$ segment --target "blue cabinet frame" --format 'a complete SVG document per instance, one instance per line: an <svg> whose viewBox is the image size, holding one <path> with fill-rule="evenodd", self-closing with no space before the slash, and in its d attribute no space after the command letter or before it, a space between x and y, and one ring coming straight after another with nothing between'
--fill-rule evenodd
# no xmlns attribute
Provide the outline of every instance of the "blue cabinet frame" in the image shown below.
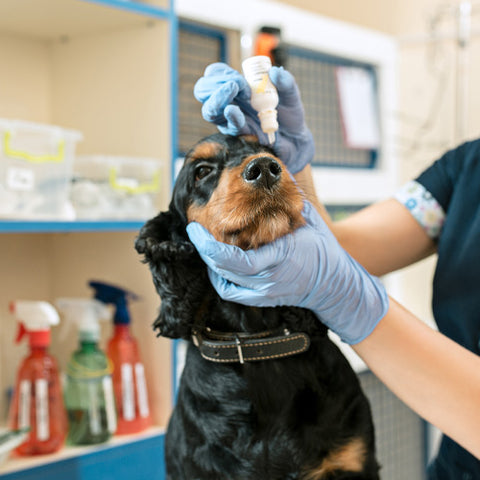
<svg viewBox="0 0 480 480"><path fill-rule="evenodd" d="M41 479L56 480L144 480L165 480L164 447L164 435L158 435L149 438L138 440L118 446L106 446L92 452L20 471L0 475L1 480L37 480Z"/></svg>
<svg viewBox="0 0 480 480"><path fill-rule="evenodd" d="M43 465L0 475L1 480L36 480L40 479L59 480L71 479L76 480L165 480L164 443L164 434L159 434L148 438L136 439L121 445L99 445L97 449L65 459L53 461ZM169 0L168 8L161 8L126 0L76 0L102 5L168 21L169 25L170 76L170 90L171 106L170 110L171 132L170 148L172 167L177 155L177 95L178 30L179 23L174 10L174 0ZM120 231L130 230L137 231L144 222L130 221L100 221L96 222L82 221L67 222L63 221L22 221L0 220L0 234L9 233L44 233L67 232Z"/></svg>

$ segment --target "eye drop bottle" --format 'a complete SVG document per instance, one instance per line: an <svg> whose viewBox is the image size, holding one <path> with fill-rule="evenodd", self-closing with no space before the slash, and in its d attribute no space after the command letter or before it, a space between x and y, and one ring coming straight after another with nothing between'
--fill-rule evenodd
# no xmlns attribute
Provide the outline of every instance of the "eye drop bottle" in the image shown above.
<svg viewBox="0 0 480 480"><path fill-rule="evenodd" d="M244 75L251 89L252 94L251 99L251 105L258 113L262 130L268 137L270 144L273 144L275 140L275 132L279 129L277 118L278 93L275 87L269 78L268 73L272 65L269 57L260 55L249 58L243 61L242 66Z"/></svg>

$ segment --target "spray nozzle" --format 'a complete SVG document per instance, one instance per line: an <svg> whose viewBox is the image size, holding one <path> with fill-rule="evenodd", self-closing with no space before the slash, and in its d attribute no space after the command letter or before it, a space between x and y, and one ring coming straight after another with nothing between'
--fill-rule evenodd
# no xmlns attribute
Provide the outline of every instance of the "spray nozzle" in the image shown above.
<svg viewBox="0 0 480 480"><path fill-rule="evenodd" d="M81 341L98 342L100 335L100 329L99 320L108 320L110 317L110 313L107 307L100 302L94 299L84 298L58 298L56 303L60 311L64 313L65 321L74 323L77 327Z"/></svg>
<svg viewBox="0 0 480 480"><path fill-rule="evenodd" d="M25 335L29 335L29 341L31 346L48 346L50 343L50 327L59 323L59 317L58 313L52 305L47 302L39 301L35 301L17 300L10 303L9 308L10 312L18 318L19 326L17 333L16 342L18 343L23 339Z"/></svg>
<svg viewBox="0 0 480 480"><path fill-rule="evenodd" d="M114 321L115 324L130 324L130 316L128 310L128 300L139 300L140 297L132 292L117 286L103 282L95 281L90 281L89 285L94 289L95 293L94 298L105 304L110 304L115 306Z"/></svg>

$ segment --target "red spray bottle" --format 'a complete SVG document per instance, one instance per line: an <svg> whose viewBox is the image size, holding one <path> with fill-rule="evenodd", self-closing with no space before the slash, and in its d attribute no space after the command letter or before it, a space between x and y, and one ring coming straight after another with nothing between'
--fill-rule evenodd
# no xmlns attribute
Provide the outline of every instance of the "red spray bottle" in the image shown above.
<svg viewBox="0 0 480 480"><path fill-rule="evenodd" d="M10 310L18 318L19 326L16 342L20 342L26 334L29 339L30 353L22 362L18 371L16 386L10 411L10 422L13 430L29 428L30 431L25 441L15 451L20 455L35 455L52 453L62 448L66 436L67 424L58 367L55 358L47 352L50 344L50 327L59 323L59 315L53 306L46 302L28 301L15 301L10 304Z"/></svg>
<svg viewBox="0 0 480 480"><path fill-rule="evenodd" d="M127 434L136 433L146 429L152 424L148 399L144 368L141 360L137 342L130 331L130 316L127 303L129 299L138 299L136 295L121 288L101 282L92 281L88 284L95 290L95 299L107 304L111 304L115 306L114 321L114 332L107 345L107 355L113 363L114 370L112 376L118 414L116 434Z"/></svg>

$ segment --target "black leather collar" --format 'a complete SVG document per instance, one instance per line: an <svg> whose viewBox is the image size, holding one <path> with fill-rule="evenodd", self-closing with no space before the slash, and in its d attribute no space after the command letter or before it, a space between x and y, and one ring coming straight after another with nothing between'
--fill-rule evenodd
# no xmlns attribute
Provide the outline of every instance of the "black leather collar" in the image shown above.
<svg viewBox="0 0 480 480"><path fill-rule="evenodd" d="M286 329L280 332L267 331L251 334L236 332L231 333L214 331L207 328L193 328L192 337L194 344L198 347L202 357L210 361L221 363L241 363L282 358L298 354L307 351L310 345L310 339L308 335L302 332L292 333Z"/></svg>

